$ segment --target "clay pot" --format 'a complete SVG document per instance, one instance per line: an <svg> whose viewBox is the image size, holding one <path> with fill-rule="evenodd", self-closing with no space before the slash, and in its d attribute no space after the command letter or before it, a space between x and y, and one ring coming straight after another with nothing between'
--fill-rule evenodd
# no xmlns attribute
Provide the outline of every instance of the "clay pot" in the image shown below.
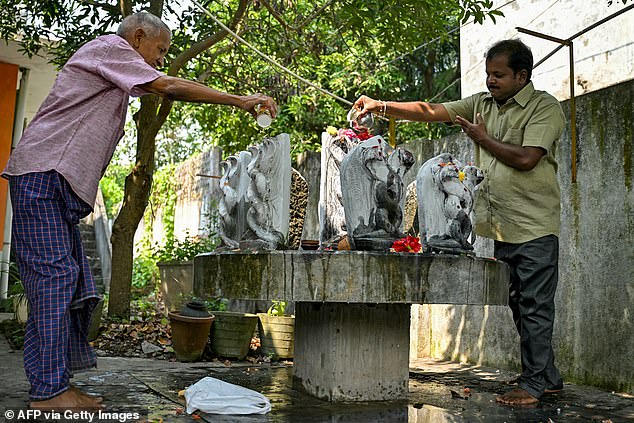
<svg viewBox="0 0 634 423"><path fill-rule="evenodd" d="M211 347L216 354L222 357L231 358L235 358L241 360L245 358L249 350L251 341L258 321L256 314L223 311L221 312L214 312L216 318L213 324L211 332Z"/></svg>
<svg viewBox="0 0 634 423"><path fill-rule="evenodd" d="M339 241L337 246L337 250L342 251L347 251L351 250L351 246L347 235L346 235Z"/></svg>
<svg viewBox="0 0 634 423"><path fill-rule="evenodd" d="M169 312L169 317L171 326L172 342L177 361L188 362L196 361L200 359L208 342L211 326L214 319L214 315L203 317L186 316L178 312Z"/></svg>

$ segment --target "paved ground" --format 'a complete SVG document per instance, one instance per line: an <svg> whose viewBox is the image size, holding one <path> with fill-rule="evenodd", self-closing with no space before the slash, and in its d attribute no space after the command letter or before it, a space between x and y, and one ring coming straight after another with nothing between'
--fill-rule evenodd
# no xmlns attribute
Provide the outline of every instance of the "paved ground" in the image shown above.
<svg viewBox="0 0 634 423"><path fill-rule="evenodd" d="M538 408L519 409L497 405L494 400L496 395L510 388L502 383L513 378L513 374L502 370L427 360L414 360L411 364L409 401L389 403L331 404L302 394L292 389L292 364L254 365L247 362L235 363L229 367L219 363L181 363L148 359L100 357L98 369L77 375L73 382L88 392L102 396L109 413L142 413L144 421L161 422L188 422L195 420L210 422L245 422L249 423L272 422L355 422L439 423L470 422L634 422L634 397L584 386L566 385L564 392L544 399ZM210 376L261 392L271 401L272 409L267 415L229 416L204 414L198 419L181 412L185 402L177 393L206 376ZM10 413L25 410L28 402L28 385L23 372L21 351L11 351L5 339L0 334L0 421L26 421L10 418ZM113 419L99 420L122 423L135 420L113 418L121 416L112 414ZM88 416L78 416L65 421L89 421ZM470 389L472 395L465 399L465 386ZM40 417L37 421L51 421Z"/></svg>

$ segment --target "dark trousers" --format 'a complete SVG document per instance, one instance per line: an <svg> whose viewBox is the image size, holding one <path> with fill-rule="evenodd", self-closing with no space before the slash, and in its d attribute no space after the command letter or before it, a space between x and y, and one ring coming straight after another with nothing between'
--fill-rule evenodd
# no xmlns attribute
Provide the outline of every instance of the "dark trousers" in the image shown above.
<svg viewBox="0 0 634 423"><path fill-rule="evenodd" d="M554 363L554 355L551 343L555 314L554 297L558 281L558 238L552 234L525 243L515 244L495 241L495 258L509 264L511 270L509 292L509 304L520 339L522 370L518 385L536 398L540 398L545 389L561 386L563 382L559 372Z"/></svg>

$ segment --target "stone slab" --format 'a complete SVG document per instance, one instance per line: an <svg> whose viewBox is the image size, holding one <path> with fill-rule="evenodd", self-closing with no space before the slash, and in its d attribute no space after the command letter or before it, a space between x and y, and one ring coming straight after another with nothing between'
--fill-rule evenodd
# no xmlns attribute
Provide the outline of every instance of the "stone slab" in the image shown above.
<svg viewBox="0 0 634 423"><path fill-rule="evenodd" d="M495 260L463 255L395 253L355 251L320 252L316 251L282 251L260 252L229 251L199 255L194 260L194 291L196 295L204 298L217 296L234 299L269 300L281 300L303 302L390 303L507 305L509 272L507 264Z"/></svg>

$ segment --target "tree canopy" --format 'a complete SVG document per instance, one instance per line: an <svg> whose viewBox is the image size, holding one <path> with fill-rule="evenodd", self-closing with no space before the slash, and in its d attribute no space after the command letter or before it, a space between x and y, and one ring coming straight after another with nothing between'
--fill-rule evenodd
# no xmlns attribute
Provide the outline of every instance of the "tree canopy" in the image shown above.
<svg viewBox="0 0 634 423"><path fill-rule="evenodd" d="M288 132L291 136L294 152L319 149L319 134L329 125L342 126L348 106L306 85L274 66L231 36L190 0L53 0L44 2L29 0L0 0L1 10L13 12L0 14L0 37L18 41L25 54L33 55L47 44L56 64L60 67L79 46L97 36L114 31L124 15L143 10L161 16L173 30L172 44L165 70L167 74L195 80L223 91L240 94L260 92L273 96L281 107L278 117L265 133L259 130L251 116L235 108L184 104L149 96L142 97L136 116L135 153L122 197L123 203L113 227L113 263L109 314L128 318L134 232L148 204L155 166L179 161L201 146L218 145L228 154L242 150L269 134ZM458 84L452 84L459 76L459 25L472 19L478 22L502 16L490 0L276 0L200 1L207 11L269 57L317 85L351 102L361 94L389 100L445 100L459 97ZM448 129L443 125L412 124L399 127L399 141L439 135Z"/></svg>
<svg viewBox="0 0 634 423"><path fill-rule="evenodd" d="M246 40L265 54L318 85L350 101L363 94L394 100L430 99L458 77L458 25L470 19L481 22L487 17L494 19L502 13L493 9L491 1L469 0L458 2L451 0L381 0L359 1L254 0L245 3L245 11L236 30ZM272 95L280 104L280 115L268 132L289 132L294 140L294 151L318 148L319 134L328 124L343 125L347 106L305 85L264 60L255 53L226 34L213 45L209 39L219 29L217 24L189 1L165 0L163 17L174 31L170 59L184 63L177 74L228 92L239 93L261 92ZM36 54L47 39L54 40L52 51L55 63L61 66L80 45L100 34L112 32L121 20L121 10L117 1L66 1L0 0L3 10L16 10L15 14L1 14L0 31L2 38L17 38L26 54ZM159 163L179 161L201 146L212 144L222 146L228 154L240 150L262 135L250 117L239 110L179 103L173 108L170 118L159 135ZM235 14L240 2L233 0L222 2L201 2L215 17L228 24L237 18ZM399 128L400 140L433 135L426 124L417 124ZM129 2L130 12L146 9L151 1ZM435 100L454 98L460 93L456 85ZM441 126L435 132L447 130Z"/></svg>

